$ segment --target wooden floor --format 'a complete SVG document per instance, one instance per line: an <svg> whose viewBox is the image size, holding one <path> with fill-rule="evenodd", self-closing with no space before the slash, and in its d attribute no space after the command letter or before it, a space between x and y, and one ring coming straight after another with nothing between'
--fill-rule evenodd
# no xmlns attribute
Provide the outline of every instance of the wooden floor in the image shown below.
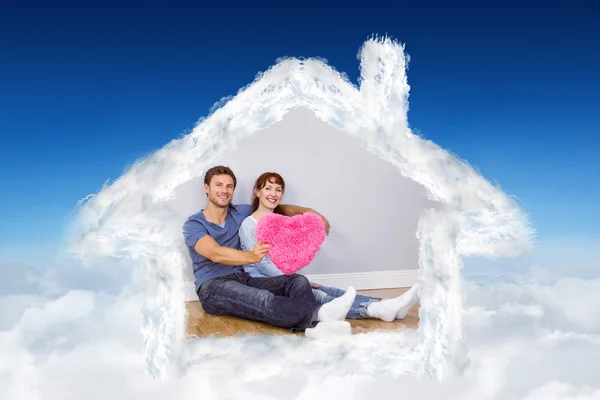
<svg viewBox="0 0 600 400"><path fill-rule="evenodd" d="M186 334L190 337L205 337L213 335L217 337L227 337L241 335L278 334L283 335L294 334L290 330L279 328L263 323L232 317L213 316L205 313L199 301L186 302L186 308L188 312L188 318L186 322ZM352 334L378 331L401 330L408 328L416 328L419 322L418 311L419 304L417 303L411 309L406 317L402 320L395 320L391 322L385 322L378 319L346 319L352 325ZM394 298L405 292L408 288L356 291L360 294L382 298ZM296 335L304 336L303 332Z"/></svg>

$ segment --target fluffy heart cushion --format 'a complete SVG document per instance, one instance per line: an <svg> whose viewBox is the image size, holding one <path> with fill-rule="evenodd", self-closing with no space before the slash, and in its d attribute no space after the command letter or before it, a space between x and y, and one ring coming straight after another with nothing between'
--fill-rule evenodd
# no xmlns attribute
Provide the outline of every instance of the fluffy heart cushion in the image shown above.
<svg viewBox="0 0 600 400"><path fill-rule="evenodd" d="M314 258L325 238L325 230L323 220L317 215L313 213L306 213L290 217L279 214L269 213L259 219L255 230L256 238L270 244L269 255L274 265L286 275L293 274L310 263Z"/></svg>

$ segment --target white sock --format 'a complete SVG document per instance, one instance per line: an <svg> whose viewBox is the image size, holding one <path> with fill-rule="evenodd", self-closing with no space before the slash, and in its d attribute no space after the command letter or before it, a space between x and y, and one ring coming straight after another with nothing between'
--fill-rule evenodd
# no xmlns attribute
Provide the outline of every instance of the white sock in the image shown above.
<svg viewBox="0 0 600 400"><path fill-rule="evenodd" d="M416 295L410 302L408 305L403 308L397 313L395 318L398 319L404 319L412 307L412 306L418 302L419 299Z"/></svg>
<svg viewBox="0 0 600 400"><path fill-rule="evenodd" d="M418 284L414 284L408 291L404 293L404 295L409 297L410 299L409 303L398 312L396 316L396 319L401 319L405 318L407 314L410 310L414 304L415 304L419 301L418 292L418 288L419 288Z"/></svg>
<svg viewBox="0 0 600 400"><path fill-rule="evenodd" d="M307 328L305 331L305 335L310 338L323 338L342 335L347 335L351 334L351 327L350 323L344 320L345 321L338 321L320 322L313 328Z"/></svg>
<svg viewBox="0 0 600 400"><path fill-rule="evenodd" d="M415 284L411 289L400 296L392 299L385 299L378 302L371 303L367 308L367 312L369 316L380 319L386 322L391 322L400 314L403 319L417 297L418 300L416 286Z"/></svg>
<svg viewBox="0 0 600 400"><path fill-rule="evenodd" d="M356 291L351 285L346 292L340 297L336 298L330 302L323 304L320 308L317 315L317 321L321 322L338 321L344 321L348 312L353 304L356 295Z"/></svg>

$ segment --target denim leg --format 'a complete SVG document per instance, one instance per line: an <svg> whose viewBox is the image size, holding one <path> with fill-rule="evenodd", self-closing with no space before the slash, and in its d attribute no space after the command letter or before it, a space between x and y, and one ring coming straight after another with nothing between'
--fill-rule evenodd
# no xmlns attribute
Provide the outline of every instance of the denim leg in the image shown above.
<svg viewBox="0 0 600 400"><path fill-rule="evenodd" d="M316 290L320 290L330 296L336 298L341 296L346 292L343 290L338 288L326 286L318 286L320 287ZM357 300L355 301L364 302L380 301L383 299L374 297L357 294L355 298Z"/></svg>
<svg viewBox="0 0 600 400"><path fill-rule="evenodd" d="M333 296L319 289L312 289L315 299L318 304L324 304L329 302L336 298L338 296Z"/></svg>
<svg viewBox="0 0 600 400"><path fill-rule="evenodd" d="M298 275L286 275L264 278L253 278L245 273L237 273L228 276L208 280L200 288L198 292L199 298L205 312L214 315L228 315L267 323L271 325L301 331L314 325L314 318L318 310L319 306L316 302L309 283L305 277Z"/></svg>
<svg viewBox="0 0 600 400"><path fill-rule="evenodd" d="M356 298L346 316L347 319L371 319L372 317L368 315L367 310L368 306L372 303L380 301L376 298L371 298L371 300L366 301L356 300Z"/></svg>
<svg viewBox="0 0 600 400"><path fill-rule="evenodd" d="M357 294L351 307L346 316L347 319L365 319L372 318L367 314L366 310L369 304L373 302L381 301L381 298L378 298L367 296ZM319 288L313 290L318 303L323 304L343 295L346 291L333 287L323 286L319 286Z"/></svg>
<svg viewBox="0 0 600 400"><path fill-rule="evenodd" d="M297 274L292 274L290 275L282 275L270 277L262 277L258 278L247 275L245 282L248 286L259 289L267 290L276 296L282 296L289 297L310 305L316 305L316 303L310 283L305 276Z"/></svg>

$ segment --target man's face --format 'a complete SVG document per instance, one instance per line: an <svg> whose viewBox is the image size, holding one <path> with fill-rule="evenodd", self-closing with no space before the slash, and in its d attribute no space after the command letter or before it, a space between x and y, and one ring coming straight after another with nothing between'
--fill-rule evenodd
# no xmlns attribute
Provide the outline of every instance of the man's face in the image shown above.
<svg viewBox="0 0 600 400"><path fill-rule="evenodd" d="M232 200L234 192L234 182L231 176L227 175L216 175L212 177L209 185L204 185L208 197L208 201L214 204L215 206L223 208L228 206Z"/></svg>

